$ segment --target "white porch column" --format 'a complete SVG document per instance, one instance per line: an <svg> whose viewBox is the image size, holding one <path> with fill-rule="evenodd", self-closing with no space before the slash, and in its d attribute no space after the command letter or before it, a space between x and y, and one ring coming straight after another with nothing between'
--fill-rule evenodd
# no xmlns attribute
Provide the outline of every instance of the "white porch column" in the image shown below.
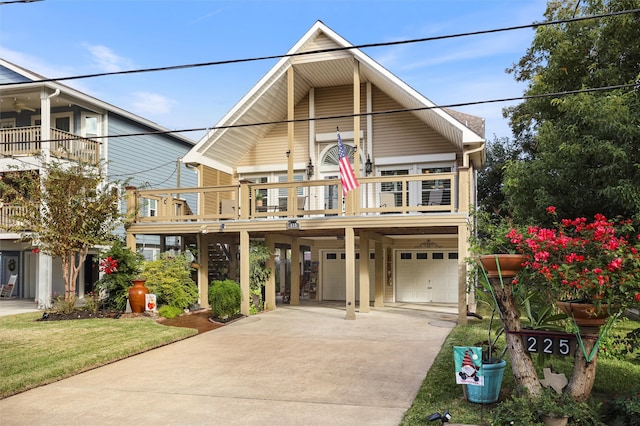
<svg viewBox="0 0 640 426"><path fill-rule="evenodd" d="M41 253L39 253L36 258L37 267L36 270L36 301L39 309L46 309L51 307L52 287L52 257Z"/></svg>
<svg viewBox="0 0 640 426"><path fill-rule="evenodd" d="M240 285L242 293L241 313L247 317L250 313L250 262L249 258L250 252L250 240L248 231L240 231Z"/></svg>
<svg viewBox="0 0 640 426"><path fill-rule="evenodd" d="M359 276L360 292L359 297L359 311L362 313L366 313L370 312L370 285L369 262L369 234L365 232L361 232L359 241L360 249Z"/></svg>
<svg viewBox="0 0 640 426"><path fill-rule="evenodd" d="M346 278L345 276L346 294L346 314L345 319L350 320L356 320L355 309L355 236L353 227L346 227L345 232Z"/></svg>

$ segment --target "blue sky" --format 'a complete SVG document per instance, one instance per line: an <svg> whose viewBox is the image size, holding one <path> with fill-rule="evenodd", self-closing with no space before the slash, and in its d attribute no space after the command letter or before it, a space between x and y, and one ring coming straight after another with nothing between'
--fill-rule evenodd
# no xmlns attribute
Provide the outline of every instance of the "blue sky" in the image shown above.
<svg viewBox="0 0 640 426"><path fill-rule="evenodd" d="M316 1L294 0L265 1L233 0L47 0L33 3L0 5L0 57L51 78L122 70L168 66L285 54L316 21L320 20L354 45L430 37L521 25L543 20L547 0L332 0ZM521 96L525 87L504 71L524 55L533 38L533 28L513 31L428 42L362 49L365 53L436 104L444 105ZM203 128L214 125L274 64L275 59L256 62L67 81L63 83L171 129ZM511 136L507 121L502 118L502 109L510 104L497 103L456 108L486 119L487 138ZM198 141L203 132L191 132L184 134Z"/></svg>

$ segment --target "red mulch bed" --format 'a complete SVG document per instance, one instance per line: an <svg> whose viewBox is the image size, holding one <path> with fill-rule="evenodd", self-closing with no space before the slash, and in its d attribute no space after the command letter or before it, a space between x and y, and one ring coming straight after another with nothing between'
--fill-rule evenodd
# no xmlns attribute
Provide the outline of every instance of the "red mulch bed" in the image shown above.
<svg viewBox="0 0 640 426"><path fill-rule="evenodd" d="M174 318L169 319L163 318L159 319L158 322L163 325L187 328L193 328L197 329L198 333L201 333L219 328L225 325L224 323L218 322L214 322L211 318L211 310L202 310L183 314Z"/></svg>

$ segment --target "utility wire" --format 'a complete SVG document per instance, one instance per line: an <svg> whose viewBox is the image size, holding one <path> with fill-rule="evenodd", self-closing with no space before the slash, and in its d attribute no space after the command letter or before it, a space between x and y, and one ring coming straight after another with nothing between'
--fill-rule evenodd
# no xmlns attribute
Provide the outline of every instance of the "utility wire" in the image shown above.
<svg viewBox="0 0 640 426"><path fill-rule="evenodd" d="M632 88L636 89L640 88L640 83L636 82L634 83L573 90L515 97L476 101L411 108L352 114L347 114L286 120L280 120L250 123L226 125L175 130L162 130L122 134L99 136L92 136L91 139L116 138L181 133L229 129L302 122L319 121L358 117L373 116L411 112L416 112L436 109L455 108L474 105L506 102L535 99L560 97L584 93L590 93ZM40 140L36 142L60 142L78 139L87 139L83 137L74 135L61 139ZM29 141L14 142L17 143L25 143ZM7 146L12 143L6 143Z"/></svg>
<svg viewBox="0 0 640 426"><path fill-rule="evenodd" d="M365 48L390 46L425 42L455 38L495 33L530 28L535 28L552 25L569 23L616 16L633 13L640 13L640 8L595 15L536 23L485 30L413 39L363 44L353 46L329 48L310 51L287 54L238 59L226 60L159 67L119 71L99 73L44 79L15 83L0 83L0 87L10 85L22 85L43 82L53 82L106 76L176 70L227 64L242 63L301 56Z"/></svg>

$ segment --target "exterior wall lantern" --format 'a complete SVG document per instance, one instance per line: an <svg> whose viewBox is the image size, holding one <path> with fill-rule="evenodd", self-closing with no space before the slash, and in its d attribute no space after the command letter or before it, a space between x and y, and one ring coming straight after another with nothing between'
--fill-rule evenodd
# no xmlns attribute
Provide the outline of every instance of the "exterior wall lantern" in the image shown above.
<svg viewBox="0 0 640 426"><path fill-rule="evenodd" d="M373 165L370 158L369 153L367 156L367 159L365 163L365 172L367 176L371 174L373 169Z"/></svg>
<svg viewBox="0 0 640 426"><path fill-rule="evenodd" d="M310 157L308 165L306 167L306 173L309 180L311 179L314 173L314 166L313 166L311 158Z"/></svg>

